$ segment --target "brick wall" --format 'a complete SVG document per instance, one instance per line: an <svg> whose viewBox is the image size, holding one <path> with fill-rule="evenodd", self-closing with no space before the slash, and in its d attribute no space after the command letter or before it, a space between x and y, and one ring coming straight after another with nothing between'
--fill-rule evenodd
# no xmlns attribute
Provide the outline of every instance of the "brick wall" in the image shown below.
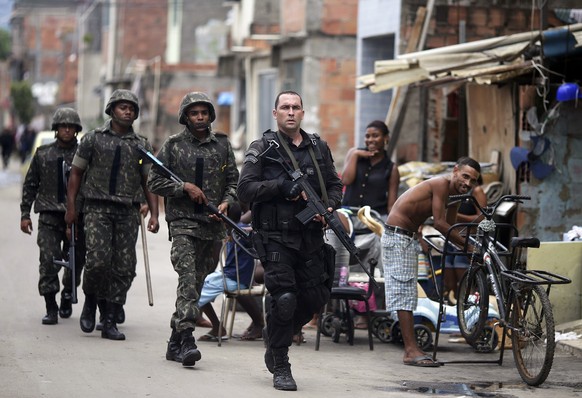
<svg viewBox="0 0 582 398"><path fill-rule="evenodd" d="M465 21L466 37L466 42L470 42L494 37L526 32L532 29L536 30L540 27L539 12L534 12L533 17L530 9L522 8L492 7L478 7L446 6L435 6L426 43L426 49L459 44L459 25L461 21ZM548 17L549 26L561 24L550 11Z"/></svg>
<svg viewBox="0 0 582 398"><path fill-rule="evenodd" d="M355 59L344 59L324 58L319 61L321 72L319 104L320 132L329 144L333 151L337 151L341 147L340 142L344 135L348 135L350 142L348 145L353 145L353 129L355 117L355 98L354 79L356 71L356 63ZM343 158L343 154L337 153L337 157Z"/></svg>
<svg viewBox="0 0 582 398"><path fill-rule="evenodd" d="M118 15L119 19L118 30L118 38L120 38L118 53L123 55L123 65L127 64L131 58L135 58L148 60L156 56L164 54L166 47L167 23L167 5L165 1L153 2L149 0L130 0L118 4ZM187 37L182 40L189 40Z"/></svg>
<svg viewBox="0 0 582 398"><path fill-rule="evenodd" d="M306 105L307 115L303 125L307 130L319 133L329 143L337 164L341 166L347 149L354 145L356 61L356 42L358 15L358 0L297 0L296 1L281 3L281 35L286 36L295 36L301 33L306 35L306 39L283 41L281 48L281 60L293 60L303 56L303 80L302 95Z"/></svg>
<svg viewBox="0 0 582 398"><path fill-rule="evenodd" d="M76 36L76 20L72 14L68 14L56 9L53 14L45 9L37 13L33 13L25 17L25 45L29 54L35 58L35 64L30 66L29 72L33 81L45 83L51 81L59 83L59 88L55 101L55 105L74 102L77 76L77 60L75 56Z"/></svg>
<svg viewBox="0 0 582 398"><path fill-rule="evenodd" d="M321 31L326 34L335 35L357 35L357 30L358 0L324 0L323 5L321 23Z"/></svg>
<svg viewBox="0 0 582 398"><path fill-rule="evenodd" d="M284 9L281 13L282 14L281 23L281 30L283 34L287 34L300 33L306 31L306 0L297 0L293 1L285 2Z"/></svg>

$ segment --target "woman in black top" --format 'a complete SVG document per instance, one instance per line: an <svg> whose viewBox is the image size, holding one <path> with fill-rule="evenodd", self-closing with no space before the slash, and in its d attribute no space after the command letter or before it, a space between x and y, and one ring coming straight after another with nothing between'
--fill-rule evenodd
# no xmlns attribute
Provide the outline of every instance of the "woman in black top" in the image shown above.
<svg viewBox="0 0 582 398"><path fill-rule="evenodd" d="M389 130L384 122L377 120L368 124L365 136L365 148L353 148L348 151L342 175L342 182L346 187L342 201L342 206L357 207L369 206L380 214L382 220L385 220L397 197L400 177L396 164L390 160L385 149L389 139ZM358 220L354 220L355 242L358 246L358 231L366 231L361 233L360 244L370 243L368 236L369 231L365 225ZM380 238L372 234L374 238L366 257L376 258L381 264ZM354 321L356 329L367 329L367 319L363 316L358 316Z"/></svg>
<svg viewBox="0 0 582 398"><path fill-rule="evenodd" d="M389 130L384 122L377 120L368 124L365 136L365 148L353 148L348 151L342 175L342 182L346 187L342 202L343 206L361 207L367 205L378 212L384 218L389 212L397 197L400 176L396 164L390 160L385 149L389 139Z"/></svg>

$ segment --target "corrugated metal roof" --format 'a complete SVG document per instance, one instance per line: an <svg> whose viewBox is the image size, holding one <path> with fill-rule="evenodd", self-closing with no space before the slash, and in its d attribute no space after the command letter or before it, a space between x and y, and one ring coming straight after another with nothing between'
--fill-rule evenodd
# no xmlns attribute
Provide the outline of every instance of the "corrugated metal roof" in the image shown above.
<svg viewBox="0 0 582 398"><path fill-rule="evenodd" d="M471 81L481 84L491 84L530 72L542 60L540 55L533 56L527 55L533 46L542 47L554 56L563 56L569 53L576 53L582 50L582 23L547 30L527 32L438 48L398 56L396 60L379 60L375 62L375 70L373 74L358 76L357 89L369 88L374 93L406 85L430 81L434 84L455 82L460 80Z"/></svg>

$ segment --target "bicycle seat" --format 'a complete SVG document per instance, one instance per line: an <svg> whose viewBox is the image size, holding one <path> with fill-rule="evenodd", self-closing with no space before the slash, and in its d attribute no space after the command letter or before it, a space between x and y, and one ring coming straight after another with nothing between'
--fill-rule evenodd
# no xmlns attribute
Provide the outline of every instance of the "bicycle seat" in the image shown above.
<svg viewBox="0 0 582 398"><path fill-rule="evenodd" d="M526 247L539 248L540 246L540 242L538 238L530 237L513 237L510 244L512 248L519 247Z"/></svg>

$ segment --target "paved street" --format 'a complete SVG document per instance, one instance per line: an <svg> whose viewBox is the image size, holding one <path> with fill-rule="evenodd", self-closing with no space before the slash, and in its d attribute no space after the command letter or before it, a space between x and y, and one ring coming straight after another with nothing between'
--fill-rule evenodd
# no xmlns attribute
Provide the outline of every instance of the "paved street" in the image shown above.
<svg viewBox="0 0 582 398"><path fill-rule="evenodd" d="M282 394L273 389L270 375L264 366L262 342L227 341L220 348L214 343L198 343L203 359L193 368L182 368L180 364L165 360L166 341L169 335L169 320L174 304L176 277L169 260L169 244L165 224L158 235L148 234L148 241L154 298L154 307L148 306L141 243L138 242L138 274L130 291L126 307L127 321L119 329L127 335L127 340L122 342L101 339L99 332L84 334L79 327L79 315L82 305L82 293L70 319L59 319L59 325L47 326L40 324L45 311L44 302L37 292L38 272L38 249L36 245L36 218L32 237L19 231L19 211L20 189L17 163L12 163L10 172L0 171L0 213L3 227L0 231L0 279L4 285L0 292L0 397L55 397L187 397L269 397ZM365 331L357 331L355 346L348 346L344 338L336 345L328 337L323 337L320 351L314 351L315 332L307 330L305 344L291 347L290 356L293 373L298 384L297 397L425 397L434 395L462 397L578 397L582 396L582 360L564 351L558 351L548 381L540 388L530 388L524 385L513 364L511 352L506 352L503 366L488 364L457 365L451 364L438 368L417 368L402 365L402 347L392 344L384 344L375 339L375 351L369 351ZM444 343L438 359L496 359L499 353L477 355L465 345L447 343L447 336L443 336ZM249 323L248 315L238 312L234 333L240 333ZM208 329L196 329L195 337L206 333Z"/></svg>

